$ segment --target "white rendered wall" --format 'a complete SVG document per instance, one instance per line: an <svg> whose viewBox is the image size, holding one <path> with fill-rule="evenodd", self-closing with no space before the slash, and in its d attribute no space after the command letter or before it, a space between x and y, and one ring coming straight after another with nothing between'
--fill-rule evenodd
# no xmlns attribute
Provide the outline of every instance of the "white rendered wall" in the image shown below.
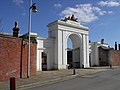
<svg viewBox="0 0 120 90"><path fill-rule="evenodd" d="M54 45L54 40L49 38L48 40L48 38L38 37L37 38L37 71L42 71L42 57L41 56L42 52L45 52L47 55L47 70L53 69L54 67L53 68L54 56L53 58L54 54L54 47L53 49Z"/></svg>
<svg viewBox="0 0 120 90"><path fill-rule="evenodd" d="M97 65L98 66L99 65L99 61L97 60L99 60L98 53L98 47L97 43L92 43L91 46L92 51L91 54L91 66L93 66Z"/></svg>
<svg viewBox="0 0 120 90"><path fill-rule="evenodd" d="M43 45L44 41L42 40L37 39L37 71L42 71L42 61L41 54L44 50Z"/></svg>

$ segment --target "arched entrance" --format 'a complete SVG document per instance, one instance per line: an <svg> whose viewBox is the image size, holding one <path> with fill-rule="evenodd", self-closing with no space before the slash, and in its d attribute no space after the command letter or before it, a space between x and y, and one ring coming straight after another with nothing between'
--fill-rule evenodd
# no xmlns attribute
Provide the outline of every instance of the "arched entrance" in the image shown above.
<svg viewBox="0 0 120 90"><path fill-rule="evenodd" d="M81 65L79 65L83 62L80 60L80 50L81 44L81 40L80 36L79 36L76 34L73 34L69 35L67 42L67 60L68 68L80 68Z"/></svg>

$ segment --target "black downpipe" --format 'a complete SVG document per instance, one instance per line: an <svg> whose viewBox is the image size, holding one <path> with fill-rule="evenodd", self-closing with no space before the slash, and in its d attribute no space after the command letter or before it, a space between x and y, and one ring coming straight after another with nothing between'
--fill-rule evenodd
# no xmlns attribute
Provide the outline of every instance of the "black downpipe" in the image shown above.
<svg viewBox="0 0 120 90"><path fill-rule="evenodd" d="M22 54L23 48L22 50L23 46L23 40L22 38L21 44L21 48L20 61L20 78L22 78Z"/></svg>

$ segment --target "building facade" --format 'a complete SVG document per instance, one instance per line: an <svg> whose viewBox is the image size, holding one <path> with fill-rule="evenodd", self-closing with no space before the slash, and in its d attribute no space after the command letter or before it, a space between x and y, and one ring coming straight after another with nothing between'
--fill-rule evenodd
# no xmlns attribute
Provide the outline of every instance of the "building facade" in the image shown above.
<svg viewBox="0 0 120 90"><path fill-rule="evenodd" d="M89 52L90 66L100 66L109 65L109 54L110 48L108 44L103 42L105 41L102 39L101 42L90 42L89 45Z"/></svg>

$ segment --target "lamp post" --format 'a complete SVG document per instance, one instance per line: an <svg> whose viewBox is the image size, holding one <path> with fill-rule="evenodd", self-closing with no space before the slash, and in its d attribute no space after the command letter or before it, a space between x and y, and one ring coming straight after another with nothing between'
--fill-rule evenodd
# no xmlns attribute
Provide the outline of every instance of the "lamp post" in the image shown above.
<svg viewBox="0 0 120 90"><path fill-rule="evenodd" d="M27 78L31 77L30 76L30 39L31 25L31 20L32 12L37 12L36 5L35 4L37 3L32 4L32 0L30 0L30 6L29 11L29 15L28 28L28 39L29 37L28 42L28 65L27 70L28 68L27 73Z"/></svg>

